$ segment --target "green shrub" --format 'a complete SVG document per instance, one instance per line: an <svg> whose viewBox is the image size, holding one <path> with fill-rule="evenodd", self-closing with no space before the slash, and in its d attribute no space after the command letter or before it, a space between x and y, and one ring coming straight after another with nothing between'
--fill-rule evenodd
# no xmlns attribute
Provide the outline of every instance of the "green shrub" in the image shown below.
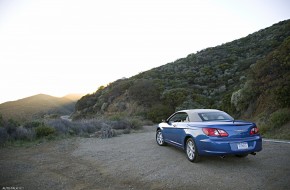
<svg viewBox="0 0 290 190"><path fill-rule="evenodd" d="M50 127L46 126L41 126L39 127L38 127L35 129L36 135L39 139L39 137L44 137L55 134L55 128Z"/></svg>
<svg viewBox="0 0 290 190"><path fill-rule="evenodd" d="M117 114L112 115L108 117L109 120L114 121L119 121L124 120L122 119L126 116L125 115L121 113L117 113Z"/></svg>
<svg viewBox="0 0 290 190"><path fill-rule="evenodd" d="M31 122L27 122L24 124L24 128L35 128L43 125L43 122L37 121L29 121Z"/></svg>
<svg viewBox="0 0 290 190"><path fill-rule="evenodd" d="M143 123L141 119L135 118L131 118L133 119L129 119L128 121L130 125L131 128L134 129L140 129L142 127Z"/></svg>
<svg viewBox="0 0 290 190"><path fill-rule="evenodd" d="M129 134L131 132L130 128L127 128L123 130L123 134Z"/></svg>
<svg viewBox="0 0 290 190"><path fill-rule="evenodd" d="M172 108L172 110L175 110L177 106L181 105L187 98L189 94L188 90L185 88L174 88L176 89L166 90L164 91L161 97L161 98L164 103Z"/></svg>
<svg viewBox="0 0 290 190"><path fill-rule="evenodd" d="M277 102L279 106L283 108L284 107L290 107L290 95L289 97L290 91L290 85L288 84L281 84L280 86L276 87L276 89L274 91L274 95ZM289 82L290 78L289 75L287 80L286 78L286 82L288 80Z"/></svg>
<svg viewBox="0 0 290 190"><path fill-rule="evenodd" d="M161 104L158 104L154 106L148 111L147 116L147 118L155 123L160 123L163 119L167 119L174 111L175 110L172 110L169 106Z"/></svg>
<svg viewBox="0 0 290 190"><path fill-rule="evenodd" d="M136 101L140 104L145 106L149 106L154 105L154 103L159 101L160 93L160 92L159 88L157 84L154 80L146 79L142 79L134 81L133 85L130 86L128 90L129 90L129 94L130 98Z"/></svg>
<svg viewBox="0 0 290 190"><path fill-rule="evenodd" d="M290 113L289 109L282 109L278 110L276 112L272 113L269 120L271 125L271 128L279 128L283 125L287 123L289 120L290 122Z"/></svg>
<svg viewBox="0 0 290 190"><path fill-rule="evenodd" d="M258 125L259 131L262 135L266 134L269 130L269 126L264 124L260 124L262 125Z"/></svg>

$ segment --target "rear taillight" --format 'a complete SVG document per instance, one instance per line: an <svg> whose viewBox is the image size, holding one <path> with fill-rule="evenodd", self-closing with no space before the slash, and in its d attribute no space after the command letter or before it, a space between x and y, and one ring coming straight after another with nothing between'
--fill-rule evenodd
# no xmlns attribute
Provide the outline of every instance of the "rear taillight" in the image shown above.
<svg viewBox="0 0 290 190"><path fill-rule="evenodd" d="M225 131L221 129L211 128L204 128L202 129L204 133L208 136L224 137L227 137L228 135L229 134Z"/></svg>
<svg viewBox="0 0 290 190"><path fill-rule="evenodd" d="M253 127L250 131L250 135L254 135L259 133L259 129L257 127Z"/></svg>

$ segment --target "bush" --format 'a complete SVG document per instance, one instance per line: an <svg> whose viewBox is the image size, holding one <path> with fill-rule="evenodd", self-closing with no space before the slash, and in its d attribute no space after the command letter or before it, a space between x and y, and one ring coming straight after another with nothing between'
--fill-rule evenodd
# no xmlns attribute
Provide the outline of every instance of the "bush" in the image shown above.
<svg viewBox="0 0 290 190"><path fill-rule="evenodd" d="M0 128L3 127L4 127L4 120L2 114L0 112Z"/></svg>
<svg viewBox="0 0 290 190"><path fill-rule="evenodd" d="M115 136L116 136L116 134L114 130L113 131L112 127L106 124L103 124L102 128L101 129L101 137L104 138L111 138Z"/></svg>
<svg viewBox="0 0 290 190"><path fill-rule="evenodd" d="M173 111L175 110L177 106L181 105L187 98L189 94L188 90L184 88L177 88L173 89L164 91L161 97L161 98L165 104L166 105L170 106Z"/></svg>
<svg viewBox="0 0 290 190"><path fill-rule="evenodd" d="M147 116L147 118L156 123L160 123L162 120L166 119L175 111L171 109L171 108L166 105L160 104L158 104L154 106L148 111Z"/></svg>
<svg viewBox="0 0 290 190"><path fill-rule="evenodd" d="M112 121L104 122L109 125L114 129L117 130L123 129L121 130L128 129L139 129L146 123L148 123L149 122L143 119L144 118L135 117L133 118L123 118L116 121Z"/></svg>
<svg viewBox="0 0 290 190"><path fill-rule="evenodd" d="M130 127L130 125L128 121L126 120L121 120L117 121L112 121L108 123L112 126L113 129L118 129L116 130L121 129L125 129L129 127Z"/></svg>
<svg viewBox="0 0 290 190"><path fill-rule="evenodd" d="M46 126L39 126L41 127L37 127L35 130L36 134L36 137L41 138L39 137L44 137L55 134L55 130L56 132L55 128Z"/></svg>
<svg viewBox="0 0 290 190"><path fill-rule="evenodd" d="M253 82L252 80L248 80L243 87L237 91L233 92L231 98L231 103L235 108L238 111L245 111L249 106L254 99L256 99L257 95L256 89L253 86Z"/></svg>
<svg viewBox="0 0 290 190"><path fill-rule="evenodd" d="M120 113L116 114L115 114L108 117L109 120L112 121L117 121L124 120L122 119L126 116L124 114Z"/></svg>
<svg viewBox="0 0 290 190"><path fill-rule="evenodd" d="M73 135L81 135L81 136L96 132L98 130L100 130L103 122L104 121L95 119L85 120L73 121L73 122L65 120L57 119L53 120L50 120L46 122L46 124L56 129L57 134L61 134L68 135L66 134Z"/></svg>
<svg viewBox="0 0 290 190"><path fill-rule="evenodd" d="M129 118L128 121L130 125L130 128L133 129L137 130L142 129L143 126L148 125L153 125L153 122L151 120L145 119L141 117L135 117L133 118Z"/></svg>
<svg viewBox="0 0 290 190"><path fill-rule="evenodd" d="M11 136L14 136L14 132L15 133L17 128L19 125L20 124L16 121L12 119L9 119L7 125L5 126L8 134Z"/></svg>
<svg viewBox="0 0 290 190"><path fill-rule="evenodd" d="M281 84L280 86L276 87L276 89L274 91L274 95L277 102L279 106L283 108L284 107L290 107L290 95L289 97L290 91L290 85L288 84ZM288 81L290 80L290 79L289 75L288 77L289 78L284 81ZM284 82L286 83L288 82Z"/></svg>
<svg viewBox="0 0 290 190"><path fill-rule="evenodd" d="M6 129L2 127L0 129L0 145L5 143L9 138L9 136Z"/></svg>
<svg viewBox="0 0 290 190"><path fill-rule="evenodd" d="M136 101L140 104L146 106L151 106L155 104L155 103L159 101L160 94L160 90L158 85L157 85L156 81L149 79L140 79L134 81L133 85L130 86L129 89L128 88L130 98Z"/></svg>
<svg viewBox="0 0 290 190"><path fill-rule="evenodd" d="M273 113L272 113L269 120L271 125L271 128L279 128L285 124L289 121L290 121L290 111L287 109L281 109L277 111Z"/></svg>
<svg viewBox="0 0 290 190"><path fill-rule="evenodd" d="M100 123L95 120L83 120L79 121L75 123L76 127L77 127L80 129L78 130L80 134L87 133L93 133L97 131L97 128L101 128L97 126L101 125L99 124Z"/></svg>
<svg viewBox="0 0 290 190"><path fill-rule="evenodd" d="M69 133L69 126L71 122L65 120L59 119L51 119L53 120L48 120L46 123L46 125L50 126L54 128L55 128L57 134L60 135L65 135Z"/></svg>
<svg viewBox="0 0 290 190"><path fill-rule="evenodd" d="M141 128L143 124L141 123L143 123L141 119L135 118L131 118L133 119L129 119L129 121L128 121L130 125L130 128L133 129L140 129Z"/></svg>
<svg viewBox="0 0 290 190"><path fill-rule="evenodd" d="M289 128L285 127L281 127L285 124L290 121L290 110L288 109L281 109L279 110L278 110L269 115L268 113L264 112L260 114L259 115L256 122L259 128L260 133L264 136L263 137L269 138L273 138L288 139L290 138L288 134L290 133Z"/></svg>
<svg viewBox="0 0 290 190"><path fill-rule="evenodd" d="M129 134L131 132L130 128L126 128L125 130L124 128L123 134Z"/></svg>
<svg viewBox="0 0 290 190"><path fill-rule="evenodd" d="M43 125L43 122L37 121L30 121L32 122L28 122L24 124L24 127L27 128L35 128L40 126Z"/></svg>
<svg viewBox="0 0 290 190"><path fill-rule="evenodd" d="M35 136L35 133L33 129L27 129L22 127L18 127L15 132L14 135L14 139L17 140L33 140Z"/></svg>
<svg viewBox="0 0 290 190"><path fill-rule="evenodd" d="M55 129L57 134L60 135L68 135L66 134L75 135L83 135L96 132L97 130L101 128L101 121L95 119L85 120L81 120L72 122L70 121L59 119L53 119L55 120L50 120L45 123Z"/></svg>

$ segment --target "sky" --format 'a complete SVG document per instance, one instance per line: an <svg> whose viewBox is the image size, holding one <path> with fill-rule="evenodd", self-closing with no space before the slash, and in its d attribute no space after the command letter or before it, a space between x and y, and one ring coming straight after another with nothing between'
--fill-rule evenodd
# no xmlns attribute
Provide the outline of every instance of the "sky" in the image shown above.
<svg viewBox="0 0 290 190"><path fill-rule="evenodd" d="M290 19L290 0L284 0L150 0L17 0L0 0L0 103L11 101L41 93L60 97L72 93L79 93L86 94L95 92L99 87L124 77L130 77L147 70L169 63L193 53L247 36L252 33L284 20Z"/></svg>

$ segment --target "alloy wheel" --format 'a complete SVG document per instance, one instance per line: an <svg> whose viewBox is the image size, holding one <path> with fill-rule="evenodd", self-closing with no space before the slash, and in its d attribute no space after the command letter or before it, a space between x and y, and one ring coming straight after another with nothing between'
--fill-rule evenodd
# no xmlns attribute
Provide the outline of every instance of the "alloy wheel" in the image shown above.
<svg viewBox="0 0 290 190"><path fill-rule="evenodd" d="M192 140L188 140L187 143L187 148L186 149L188 158L191 160L194 160L195 154L195 148L193 143Z"/></svg>
<svg viewBox="0 0 290 190"><path fill-rule="evenodd" d="M157 134L156 138L157 142L159 145L163 145L164 142L162 133L160 132L162 131L158 131Z"/></svg>

